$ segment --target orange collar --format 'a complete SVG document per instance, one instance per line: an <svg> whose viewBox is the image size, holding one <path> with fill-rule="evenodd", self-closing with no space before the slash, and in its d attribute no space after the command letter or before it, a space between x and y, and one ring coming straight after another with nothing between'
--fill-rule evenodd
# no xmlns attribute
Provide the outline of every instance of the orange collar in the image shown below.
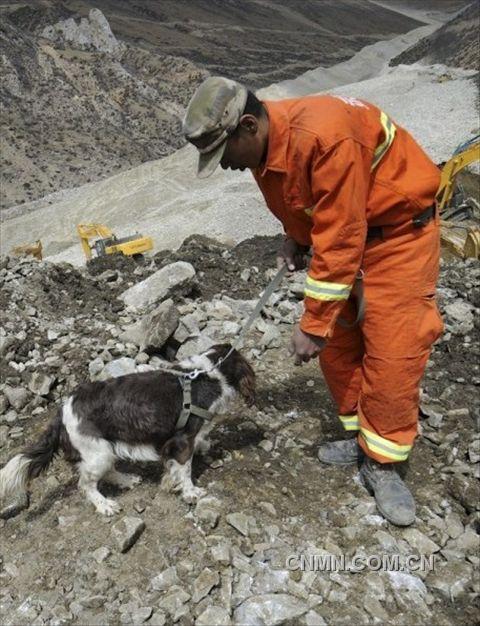
<svg viewBox="0 0 480 626"><path fill-rule="evenodd" d="M288 116L282 103L277 101L262 101L267 110L269 121L268 149L266 162L263 168L257 168L257 175L264 176L268 170L279 172L287 172L287 149L289 140L290 124Z"/></svg>

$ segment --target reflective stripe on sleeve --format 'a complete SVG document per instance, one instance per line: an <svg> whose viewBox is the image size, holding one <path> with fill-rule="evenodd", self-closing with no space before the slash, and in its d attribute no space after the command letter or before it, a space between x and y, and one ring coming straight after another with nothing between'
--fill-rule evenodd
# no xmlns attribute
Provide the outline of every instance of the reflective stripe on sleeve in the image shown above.
<svg viewBox="0 0 480 626"><path fill-rule="evenodd" d="M305 282L304 295L312 298L318 300L332 301L337 300L348 300L352 286L346 284L342 284L324 281L319 281L315 280L308 275Z"/></svg>
<svg viewBox="0 0 480 626"><path fill-rule="evenodd" d="M392 143L394 139L396 131L396 127L387 115L383 112L381 112L380 120L385 133L385 138L383 142L376 148L371 166L371 170L375 169L384 155L387 151Z"/></svg>
<svg viewBox="0 0 480 626"><path fill-rule="evenodd" d="M368 449L374 452L392 460L393 461L403 461L407 459L411 450L414 445L400 445L379 436L371 431L364 428L360 428L360 433Z"/></svg>
<svg viewBox="0 0 480 626"><path fill-rule="evenodd" d="M358 415L339 415L339 418L341 421L344 429L347 431L359 430L359 422Z"/></svg>

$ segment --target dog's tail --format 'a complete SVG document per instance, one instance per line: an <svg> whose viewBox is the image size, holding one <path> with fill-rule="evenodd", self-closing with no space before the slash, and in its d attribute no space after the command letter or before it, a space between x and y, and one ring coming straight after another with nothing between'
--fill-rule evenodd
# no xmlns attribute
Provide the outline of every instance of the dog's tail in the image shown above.
<svg viewBox="0 0 480 626"><path fill-rule="evenodd" d="M29 447L24 452L13 457L0 471L0 500L12 497L17 497L26 494L30 480L36 477L49 466L60 445L61 432L64 428L62 420L62 410L56 416L49 424L36 443Z"/></svg>

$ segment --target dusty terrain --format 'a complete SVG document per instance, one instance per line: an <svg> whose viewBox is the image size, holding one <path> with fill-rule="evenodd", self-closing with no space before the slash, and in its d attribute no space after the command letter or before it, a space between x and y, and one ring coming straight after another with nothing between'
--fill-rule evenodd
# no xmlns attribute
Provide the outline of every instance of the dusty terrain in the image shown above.
<svg viewBox="0 0 480 626"><path fill-rule="evenodd" d="M209 73L222 74L242 80L254 88L297 75L319 65L329 66L350 57L364 46L409 30L420 23L412 19L373 5L367 0L344 0L318 3L254 0L235 4L197 0L186 3L170 2L65 1L59 2L0 3L0 18L2 137L2 184L0 208L14 206L43 196L51 192L93 181L171 153L183 143L179 122L189 98L200 81Z"/></svg>
<svg viewBox="0 0 480 626"><path fill-rule="evenodd" d="M285 348L300 306L302 274L287 280L248 337L244 352L254 365L258 378L258 406L238 409L218 419L209 456L195 462L195 479L211 496L191 508L176 496L159 491L162 469L152 464L120 465L143 476L143 483L128 493L104 484L103 492L118 499L124 509L116 519L101 518L77 490L74 470L59 457L45 476L34 481L30 509L0 523L2 538L0 561L0 607L3 624L193 624L375 624L475 624L478 610L479 453L478 354L479 266L455 261L443 265L439 293L440 306L446 320L446 333L435 348L423 383L422 432L408 466L407 478L418 503L418 515L414 529L397 529L378 517L373 500L358 481L357 468L338 469L320 466L314 455L319 443L342 436L330 398L316 364L293 368ZM186 294L173 294L182 320L197 318L203 328L196 340L232 340L233 323L245 319L249 299L257 297L274 262L278 238L248 240L234 249L206 239L193 237L176 253L162 253L144 264L112 259L81 270L32 261L3 260L4 297L2 351L4 360L3 413L0 422L1 461L6 461L45 426L60 398L95 371L125 357L154 366L155 359L124 340L120 332L140 315L116 298L124 289L167 264L181 259L193 263L197 281ZM332 555L434 554L435 570L422 572L288 572L284 561L288 555L301 553ZM146 528L129 552L121 553L116 537L125 533L125 516ZM225 272L226 261L234 274Z"/></svg>

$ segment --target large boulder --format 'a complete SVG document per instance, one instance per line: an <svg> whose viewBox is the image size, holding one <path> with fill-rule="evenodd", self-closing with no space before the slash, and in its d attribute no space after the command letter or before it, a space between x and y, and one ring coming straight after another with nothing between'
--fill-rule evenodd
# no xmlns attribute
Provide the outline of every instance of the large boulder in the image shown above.
<svg viewBox="0 0 480 626"><path fill-rule="evenodd" d="M191 287L195 273L193 266L189 263L179 261L164 267L151 275L143 281L133 286L121 294L119 297L125 304L138 309L144 308L162 301L169 297L175 293L187 293Z"/></svg>
<svg viewBox="0 0 480 626"><path fill-rule="evenodd" d="M179 313L172 300L168 299L163 302L151 313L145 316L138 322L126 328L124 332L119 336L123 342L136 344L142 351L148 347L161 348L167 340L176 330L179 322Z"/></svg>

